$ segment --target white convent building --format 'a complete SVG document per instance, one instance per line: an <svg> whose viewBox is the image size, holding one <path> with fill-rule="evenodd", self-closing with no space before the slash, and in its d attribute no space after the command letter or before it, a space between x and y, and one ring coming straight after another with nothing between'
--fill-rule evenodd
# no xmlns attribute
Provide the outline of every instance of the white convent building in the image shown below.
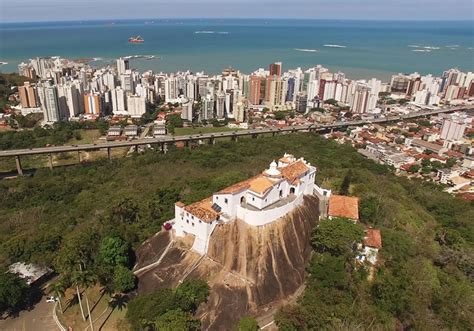
<svg viewBox="0 0 474 331"><path fill-rule="evenodd" d="M186 206L181 202L175 203L175 219L171 221L177 237L182 237L189 234L195 237L192 249L201 254L206 254L211 234L218 224L227 223L239 219L252 226L263 226L275 221L284 216L303 203L303 196L312 195L315 188L316 167L312 166L302 158L296 159L293 155L285 154L277 163L273 161L268 169L254 177L226 188L201 201Z"/></svg>

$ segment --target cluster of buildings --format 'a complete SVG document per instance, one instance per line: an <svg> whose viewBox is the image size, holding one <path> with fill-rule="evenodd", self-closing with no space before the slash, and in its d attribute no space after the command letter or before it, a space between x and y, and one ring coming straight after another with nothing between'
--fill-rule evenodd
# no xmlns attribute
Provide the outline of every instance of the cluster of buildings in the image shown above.
<svg viewBox="0 0 474 331"><path fill-rule="evenodd" d="M470 200L474 198L474 149L473 145L474 129L474 113L472 110L450 114L441 114L429 119L419 120L415 122L404 122L367 125L363 127L353 128L344 133L339 132L326 135L342 143L351 143L363 155L380 163L393 167L398 174L413 177L419 177L445 185L445 190L450 193L456 194Z"/></svg>
<svg viewBox="0 0 474 331"><path fill-rule="evenodd" d="M116 65L95 69L85 63L72 61L58 57L32 59L19 65L19 74L39 81L35 84L26 82L24 86L19 87L19 99L23 113L42 111L46 122L53 122L81 117L92 118L104 115L126 116L139 118L146 112L148 104L167 103L179 106L183 121L200 122L228 120L245 123L253 113L261 111L273 112L283 110L293 110L301 114L307 114L310 110L319 108L328 100L353 114L380 113L379 98L382 91L396 98L405 98L419 105L438 105L442 102L453 103L474 96L473 73L463 73L456 69L447 70L441 77L423 76L416 73L408 75L400 74L393 76L389 85L374 78L370 80L350 80L341 72L333 73L320 65L304 70L300 68L283 71L282 62L273 63L266 69L261 68L249 74L244 74L232 68L228 68L215 75L198 72L155 73L151 70L141 73L131 68L130 57L117 59Z"/></svg>
<svg viewBox="0 0 474 331"><path fill-rule="evenodd" d="M471 72L465 73L457 69L451 69L444 72L441 77L435 77L431 75L427 75L423 76L417 73L409 74L402 74L394 75L391 80L391 92L397 93L399 97L409 100L418 105L429 106L436 106L442 103L457 104L463 100L474 96L474 73Z"/></svg>

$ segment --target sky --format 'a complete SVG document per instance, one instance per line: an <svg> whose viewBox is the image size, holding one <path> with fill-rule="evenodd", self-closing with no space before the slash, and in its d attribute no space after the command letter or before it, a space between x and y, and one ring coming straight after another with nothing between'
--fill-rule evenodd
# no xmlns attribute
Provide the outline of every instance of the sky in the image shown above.
<svg viewBox="0 0 474 331"><path fill-rule="evenodd" d="M159 18L288 18L319 19L422 20L474 20L474 0L0 0L0 22L55 21L76 20L114 19Z"/></svg>

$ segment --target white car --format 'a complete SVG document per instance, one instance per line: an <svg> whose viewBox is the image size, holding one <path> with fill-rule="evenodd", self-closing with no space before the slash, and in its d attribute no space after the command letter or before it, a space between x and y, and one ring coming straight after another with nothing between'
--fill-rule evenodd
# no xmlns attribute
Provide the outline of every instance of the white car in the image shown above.
<svg viewBox="0 0 474 331"><path fill-rule="evenodd" d="M53 303L57 301L57 298L53 296L50 296L46 298L46 302L49 303Z"/></svg>

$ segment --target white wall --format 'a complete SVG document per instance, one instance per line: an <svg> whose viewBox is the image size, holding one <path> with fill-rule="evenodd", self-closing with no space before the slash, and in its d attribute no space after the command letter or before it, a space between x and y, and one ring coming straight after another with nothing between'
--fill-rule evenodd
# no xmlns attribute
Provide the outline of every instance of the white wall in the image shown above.
<svg viewBox="0 0 474 331"><path fill-rule="evenodd" d="M201 254L205 254L207 250L207 246L209 238L217 222L207 223L201 220L195 216L188 213L182 208L175 205L175 222L173 227L177 236L182 237L187 234L191 234L195 236L195 240L193 248ZM204 252L201 250L205 248Z"/></svg>
<svg viewBox="0 0 474 331"><path fill-rule="evenodd" d="M253 226L262 226L270 223L284 216L290 212L295 208L303 203L303 195L300 195L293 201L281 207L275 208L269 210L257 211L252 211L245 208L239 205L237 208L237 218L238 218Z"/></svg>

